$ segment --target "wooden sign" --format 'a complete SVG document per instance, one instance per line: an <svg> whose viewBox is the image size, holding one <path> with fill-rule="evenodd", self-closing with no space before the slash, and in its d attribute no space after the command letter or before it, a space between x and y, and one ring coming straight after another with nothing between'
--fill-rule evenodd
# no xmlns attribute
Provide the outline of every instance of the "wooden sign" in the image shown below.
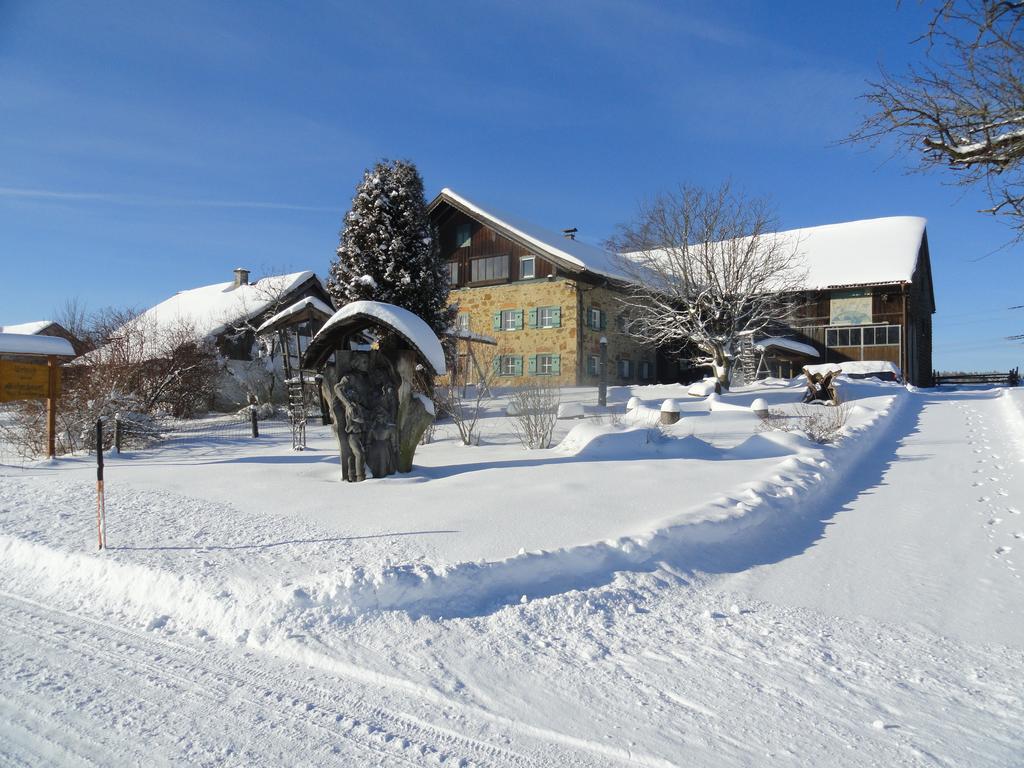
<svg viewBox="0 0 1024 768"><path fill-rule="evenodd" d="M51 368L46 364L35 364L0 360L0 402L35 399L45 399L59 396L60 386L59 368L53 368L53 391L51 391Z"/></svg>

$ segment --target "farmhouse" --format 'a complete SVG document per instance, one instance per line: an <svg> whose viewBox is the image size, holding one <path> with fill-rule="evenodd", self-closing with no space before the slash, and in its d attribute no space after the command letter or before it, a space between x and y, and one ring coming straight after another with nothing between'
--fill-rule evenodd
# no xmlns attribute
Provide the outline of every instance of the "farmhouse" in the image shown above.
<svg viewBox="0 0 1024 768"><path fill-rule="evenodd" d="M805 300L796 314L773 330L769 345L762 342L764 356L759 361L761 375L794 376L808 363L877 360L892 362L901 368L907 381L918 386L930 386L932 374L932 314L936 312L925 218L898 216L820 226L778 233L802 254L807 270Z"/></svg>
<svg viewBox="0 0 1024 768"><path fill-rule="evenodd" d="M246 403L249 394L258 394L261 400L280 399L285 393L274 383L280 378L282 363L275 349L269 355L261 354L256 330L269 316L310 296L330 308L331 300L319 278L311 271L264 277L254 282L249 282L249 271L240 267L234 270L234 280L182 291L145 311L133 323L145 333L174 339L176 335L212 339L225 364L225 375L221 377L214 403L216 408L229 408ZM153 348L159 350L167 345L156 344Z"/></svg>
<svg viewBox="0 0 1024 768"><path fill-rule="evenodd" d="M574 239L572 229L561 234L479 204L445 187L430 205L430 214L438 229L442 258L448 262L452 302L459 305L458 330L498 340L493 364L503 383L518 384L540 375L562 385L592 385L598 383L600 338L608 340L609 382L615 384L676 381L693 374L689 361L643 346L619 331L624 323L616 298L628 286L613 254ZM806 295L797 314L781 320L765 337L750 340L756 376L795 376L806 363L882 360L900 365L910 383L927 386L931 377L931 316L935 311L925 219L914 217L890 217L779 232L775 236L800 252L806 266Z"/></svg>
<svg viewBox="0 0 1024 768"><path fill-rule="evenodd" d="M656 352L615 331L619 316L616 298L625 285L611 253L574 239L572 230L562 235L489 208L485 208L446 188L430 203L429 212L438 230L442 258L448 261L452 302L459 305L458 331L490 336L498 341L493 363L503 385L543 377L558 385L591 385L598 383L601 337L608 340L609 382L616 384L655 382Z"/></svg>

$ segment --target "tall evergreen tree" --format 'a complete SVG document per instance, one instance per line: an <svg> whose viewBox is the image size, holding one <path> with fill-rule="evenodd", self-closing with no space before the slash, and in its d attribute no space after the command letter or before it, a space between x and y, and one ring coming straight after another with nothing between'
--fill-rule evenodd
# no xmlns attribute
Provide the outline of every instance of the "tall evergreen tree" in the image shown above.
<svg viewBox="0 0 1024 768"><path fill-rule="evenodd" d="M399 160L378 162L372 170L366 171L352 201L351 209L345 217L336 259L329 270L327 288L338 307L359 300L372 300L390 303L407 309L418 315L439 334L450 328L456 311L448 305L448 271L440 256L435 228L428 217L422 177L413 163Z"/></svg>

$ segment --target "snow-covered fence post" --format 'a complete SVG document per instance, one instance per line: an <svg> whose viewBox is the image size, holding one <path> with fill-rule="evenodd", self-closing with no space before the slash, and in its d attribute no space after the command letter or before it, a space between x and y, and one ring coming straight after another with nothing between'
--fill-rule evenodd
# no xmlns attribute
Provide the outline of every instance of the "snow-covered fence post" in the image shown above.
<svg viewBox="0 0 1024 768"><path fill-rule="evenodd" d="M114 447L115 451L118 455L121 453L122 433L122 421L119 413L115 413L114 418Z"/></svg>
<svg viewBox="0 0 1024 768"><path fill-rule="evenodd" d="M599 343L600 351L599 385L598 400L598 405L602 407L607 406L607 347L608 343L606 337L602 336Z"/></svg>
<svg viewBox="0 0 1024 768"><path fill-rule="evenodd" d="M666 399L662 404L660 411L660 423L664 425L669 425L677 423L680 418L680 409L678 403L672 399Z"/></svg>
<svg viewBox="0 0 1024 768"><path fill-rule="evenodd" d="M251 434L253 438L258 438L259 436L258 422L256 405L250 405Z"/></svg>

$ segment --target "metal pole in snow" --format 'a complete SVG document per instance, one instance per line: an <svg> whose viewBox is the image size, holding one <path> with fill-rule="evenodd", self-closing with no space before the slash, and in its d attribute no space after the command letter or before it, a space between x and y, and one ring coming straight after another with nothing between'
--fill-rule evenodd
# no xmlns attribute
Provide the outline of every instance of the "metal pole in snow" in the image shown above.
<svg viewBox="0 0 1024 768"><path fill-rule="evenodd" d="M97 482L97 515L98 549L102 550L106 547L105 536L105 510L103 464L103 435L102 420L97 418L96 427Z"/></svg>
<svg viewBox="0 0 1024 768"><path fill-rule="evenodd" d="M608 343L606 337L602 336L599 343L600 355L599 385L598 394L598 405L602 407L607 406L607 384L608 380L607 367L607 349Z"/></svg>

